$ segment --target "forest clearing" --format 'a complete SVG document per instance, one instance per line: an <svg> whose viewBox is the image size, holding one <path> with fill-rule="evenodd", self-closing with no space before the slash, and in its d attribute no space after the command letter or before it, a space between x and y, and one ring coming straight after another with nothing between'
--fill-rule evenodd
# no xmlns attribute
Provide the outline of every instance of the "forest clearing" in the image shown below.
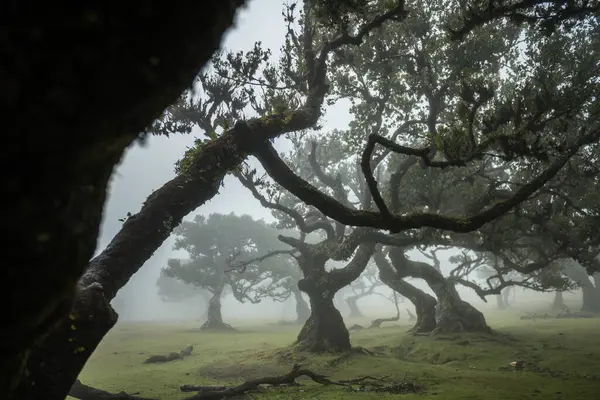
<svg viewBox="0 0 600 400"><path fill-rule="evenodd" d="M247 398L264 399L370 399L381 396L408 399L487 399L491 400L518 399L592 399L600 389L600 377L594 360L600 353L600 337L597 333L600 322L597 318L520 320L513 310L488 317L497 334L491 336L475 334L416 336L406 332L410 327L406 322L380 328L355 331L351 333L352 344L373 353L317 355L295 353L288 347L298 332L296 326L278 326L272 323L246 325L241 321L235 321L236 331L228 333L208 333L199 331L195 323L123 323L114 328L94 353L80 377L87 384L113 392L125 391L147 397L167 400L188 398L191 394L180 392L180 385L238 385L244 380L284 374L296 363L333 380L349 380L368 375L375 378L386 377L382 384L410 382L422 387L421 393L387 394L365 390L356 385L352 391L345 387L320 385L304 377L297 379L300 386L276 388L264 387ZM161 364L143 364L150 354L169 353L188 344L194 345L194 353L183 359ZM526 361L523 371L516 370L508 364L519 359ZM353 319L351 323L366 325L367 319Z"/></svg>

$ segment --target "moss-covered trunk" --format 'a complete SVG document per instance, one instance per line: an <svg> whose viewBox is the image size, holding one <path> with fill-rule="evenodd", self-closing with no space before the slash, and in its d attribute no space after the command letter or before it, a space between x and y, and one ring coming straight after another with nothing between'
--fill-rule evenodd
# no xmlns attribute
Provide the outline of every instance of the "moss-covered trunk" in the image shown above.
<svg viewBox="0 0 600 400"><path fill-rule="evenodd" d="M433 297L405 281L394 269L387 260L382 252L376 252L374 257L379 273L380 280L389 287L413 303L417 316L417 320L411 331L417 333L425 333L432 332L436 327L435 311L437 303Z"/></svg>
<svg viewBox="0 0 600 400"><path fill-rule="evenodd" d="M4 221L4 229L11 232L10 251L6 252L4 273L10 277L10 286L2 290L3 335L0 344L0 393L7 399L20 380L28 354L54 327L61 331L75 295L75 285L95 251L108 180L127 146L187 88L204 64L218 47L222 33L232 24L235 10L244 1L232 0L207 4L195 2L144 2L134 0L112 11L109 19L103 10L83 1L67 4L40 1L12 3L3 15L3 44L0 48L0 58L5 60L0 79L0 101L3 106L3 121L10 150L2 152L2 167L6 208L11 210ZM65 399L64 384L55 384L26 399ZM60 354L54 349L45 349L44 354ZM26 160L26 166L14 172L14 165L22 165ZM30 380L44 381L48 373ZM48 343L60 343L52 338ZM37 371L28 368L29 375Z"/></svg>
<svg viewBox="0 0 600 400"><path fill-rule="evenodd" d="M454 285L446 280L440 272L430 265L426 263L409 260L405 255L405 250L401 248L391 248L389 252L389 256L396 271L402 276L411 276L425 280L437 297L436 325L434 333L472 332L481 332L488 333L492 331L487 324L484 315L474 307L461 299Z"/></svg>
<svg viewBox="0 0 600 400"><path fill-rule="evenodd" d="M308 291L310 302L310 316L304 325L297 338L297 344L300 350L312 352L320 352L331 351L338 352L349 351L351 347L349 332L346 327L340 312L334 307L333 298L329 293L319 293Z"/></svg>

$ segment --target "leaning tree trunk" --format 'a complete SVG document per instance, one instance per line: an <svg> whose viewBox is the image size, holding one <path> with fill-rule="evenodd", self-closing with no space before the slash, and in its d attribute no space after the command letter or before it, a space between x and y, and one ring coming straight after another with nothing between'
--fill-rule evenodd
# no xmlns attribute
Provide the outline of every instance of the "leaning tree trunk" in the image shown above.
<svg viewBox="0 0 600 400"><path fill-rule="evenodd" d="M417 319L416 323L410 331L416 333L425 333L432 332L436 327L435 311L437 302L433 297L407 282L399 276L383 254L379 251L374 254L374 259L379 271L379 277L382 282L395 291L412 302L415 307L417 315Z"/></svg>
<svg viewBox="0 0 600 400"><path fill-rule="evenodd" d="M438 303L436 317L436 327L433 333L476 332L490 333L492 331L487 324L484 315L469 303L462 300L459 295L454 285L446 280L442 274L429 264L410 260L406 258L403 248L391 248L389 253L392 264L401 277L405 277L409 276L424 279L436 295Z"/></svg>
<svg viewBox="0 0 600 400"><path fill-rule="evenodd" d="M346 298L345 301L349 308L350 312L349 317L354 318L362 317L364 316L360 310L357 303L358 300L364 296L360 295L354 295Z"/></svg>
<svg viewBox="0 0 600 400"><path fill-rule="evenodd" d="M19 382L28 356L53 329L61 329L61 319L67 317L76 290L75 285L95 251L109 177L125 150L153 120L180 96L219 46L222 33L232 25L236 8L244 3L240 0L203 4L191 2L175 4L171 2L131 2L125 7L113 10L109 19L85 2L77 2L67 5L38 1L25 3L13 2L8 10L3 10L3 38L0 55L5 62L0 79L4 121L12 150L2 155L6 199L10 201L12 213L4 219L5 226L14 239L3 269L12 289L2 291L2 313L4 325L0 349L0 394L8 399ZM76 375L61 395L52 385L43 397L63 400ZM29 168L14 173L9 167L24 158L30 160ZM33 124L22 124L26 118L31 118L45 128L43 133ZM26 368L30 378L36 368ZM168 29L156 30L157 24L164 25ZM149 59L160 61L159 65L150 64ZM33 31L43 33L31 39ZM88 23L82 22L85 15L90 16ZM58 25L64 28L60 33L54 28Z"/></svg>
<svg viewBox="0 0 600 400"><path fill-rule="evenodd" d="M561 310L563 309L565 305L564 301L563 292L561 291L556 291L554 297L551 309L555 311Z"/></svg>
<svg viewBox="0 0 600 400"><path fill-rule="evenodd" d="M213 295L209 301L207 312L207 318L206 322L202 325L200 329L204 331L223 331L234 330L230 325L224 323L222 316L222 308L221 299L224 287L222 286L215 289Z"/></svg>
<svg viewBox="0 0 600 400"><path fill-rule="evenodd" d="M309 306L302 296L302 292L296 287L292 289L292 293L293 293L296 305L296 311L297 317L294 323L303 324L309 319L311 311Z"/></svg>

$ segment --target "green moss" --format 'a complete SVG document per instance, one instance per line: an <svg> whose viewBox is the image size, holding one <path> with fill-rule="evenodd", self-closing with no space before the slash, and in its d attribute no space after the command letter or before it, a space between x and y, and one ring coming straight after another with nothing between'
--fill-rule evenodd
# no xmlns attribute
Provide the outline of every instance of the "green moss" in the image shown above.
<svg viewBox="0 0 600 400"><path fill-rule="evenodd" d="M487 400L526 399L594 399L600 389L600 379L592 379L600 373L597 368L600 350L599 320L593 319L520 321L512 315L502 320L491 320L490 324L500 333L496 336L468 335L443 336L434 338L423 336L416 337L405 333L408 325L353 332L351 336L354 345L377 351L377 356L357 355L342 358L338 355L313 356L296 352L290 347L300 328L292 326L280 327L276 325L251 326L235 325L241 332L225 334L200 333L194 325L123 324L116 327L105 339L91 358L81 376L82 382L110 391L140 391L143 396L160 398L165 400L182 398L178 388L182 384L234 384L244 379L286 372L295 361L338 379L346 379L363 375L380 376L391 375L390 380L415 379L426 385L426 393L422 395L401 395L402 399ZM383 394L365 393L349 393L340 387L325 387L302 380L303 386L269 391L254 398L261 399L377 399ZM178 351L189 343L194 345L194 353L185 359L166 364L142 364L149 355ZM518 358L526 361L525 372L514 372L508 364ZM346 321L351 324L364 321Z"/></svg>

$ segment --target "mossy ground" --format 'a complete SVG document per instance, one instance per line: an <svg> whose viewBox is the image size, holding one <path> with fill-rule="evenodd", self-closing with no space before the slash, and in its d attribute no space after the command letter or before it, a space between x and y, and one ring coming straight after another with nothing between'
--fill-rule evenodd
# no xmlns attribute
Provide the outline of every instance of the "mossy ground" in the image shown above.
<svg viewBox="0 0 600 400"><path fill-rule="evenodd" d="M303 379L298 387L265 390L252 397L264 399L365 399L385 397L456 400L559 399L569 400L598 398L600 391L600 318L580 319L521 321L513 314L507 313L488 320L498 334L494 336L464 335L430 337L409 335L406 331L409 327L406 323L377 329L356 331L351 334L353 344L376 352L375 356L362 354L312 356L294 353L289 347L300 328L293 326L281 327L273 324L251 325L236 324L239 332L221 333L201 333L191 324L157 324L143 323L118 325L107 337L92 357L80 377L84 383L106 390L134 392L163 400L185 398L188 394L178 392L180 384L235 384L249 378L285 373L296 362L334 379L349 379L365 375L376 376L390 375L388 381L417 380L425 386L425 393L404 395L350 392L342 387L324 387ZM194 354L182 360L156 365L142 364L149 355L181 350L187 344L194 344ZM520 358L527 363L525 371L517 372L509 368L508 363Z"/></svg>

